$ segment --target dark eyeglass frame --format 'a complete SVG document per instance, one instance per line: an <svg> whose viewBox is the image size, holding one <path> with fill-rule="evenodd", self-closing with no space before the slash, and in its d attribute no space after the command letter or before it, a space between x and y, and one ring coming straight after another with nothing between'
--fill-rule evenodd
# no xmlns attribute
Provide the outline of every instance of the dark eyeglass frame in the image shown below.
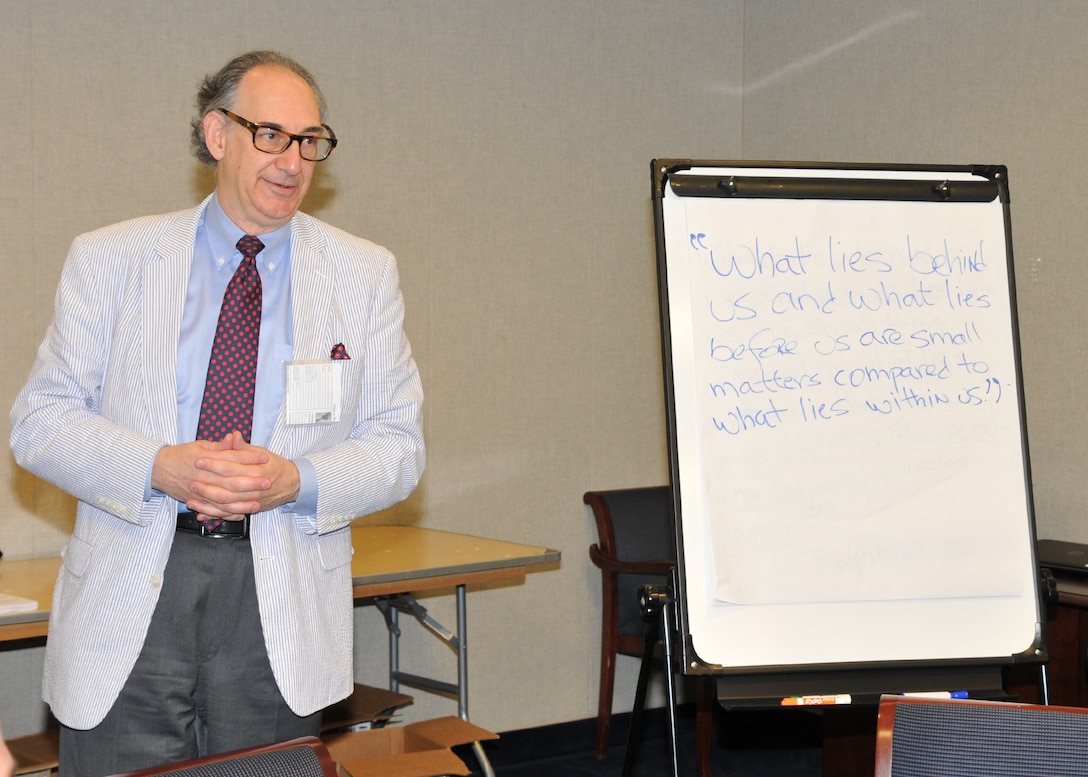
<svg viewBox="0 0 1088 777"><path fill-rule="evenodd" d="M317 162L326 160L338 143L333 129L327 125L323 124L320 126L327 132L329 136L313 135L293 135L279 127L254 123L226 109L220 108L219 110L231 119L251 132L253 146L264 153L276 155L286 152L294 142L298 141L300 154L304 160ZM283 148L278 151L270 151L258 146L256 135L260 130L269 130L280 134L288 139ZM323 156L311 158L307 157L306 152L307 147L303 145L303 141L312 141L314 140L323 140L329 144L328 150Z"/></svg>

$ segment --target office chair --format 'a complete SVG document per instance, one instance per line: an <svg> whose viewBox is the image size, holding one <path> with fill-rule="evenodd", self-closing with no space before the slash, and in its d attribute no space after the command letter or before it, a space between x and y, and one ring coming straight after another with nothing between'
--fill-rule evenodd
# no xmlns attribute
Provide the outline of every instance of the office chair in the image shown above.
<svg viewBox="0 0 1088 777"><path fill-rule="evenodd" d="M336 765L321 740L315 737L304 737L285 742L254 747L155 767L115 776L120 777L149 777L161 775L172 777L337 777Z"/></svg>
<svg viewBox="0 0 1088 777"><path fill-rule="evenodd" d="M598 532L598 543L589 547L589 554L593 564L602 570L602 637L596 748L597 759L604 759L608 746L614 688L616 654L642 656L646 626L639 607L637 590L642 585L665 585L676 560L674 522L670 487L658 486L615 490L587 491L582 499L592 510ZM710 774L710 745L713 733L714 679L700 676L696 682L696 730L698 774L703 777Z"/></svg>
<svg viewBox="0 0 1088 777"><path fill-rule="evenodd" d="M940 699L886 695L881 697L878 714L875 777L1020 777L1028 775L1055 777L1088 774L1088 708L1063 707L966 699Z"/></svg>

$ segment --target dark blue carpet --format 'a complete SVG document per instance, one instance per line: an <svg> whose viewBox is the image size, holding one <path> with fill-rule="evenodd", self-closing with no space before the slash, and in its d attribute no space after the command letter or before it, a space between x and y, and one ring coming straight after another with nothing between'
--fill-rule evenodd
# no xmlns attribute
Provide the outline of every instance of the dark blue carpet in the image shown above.
<svg viewBox="0 0 1088 777"><path fill-rule="evenodd" d="M711 763L713 777L822 777L821 717L812 711L771 709L767 710L718 712L719 735L712 746ZM503 733L498 741L483 743L496 777L552 777L556 775L581 775L585 777L621 777L630 715L622 714L613 717L610 747L606 760L598 761L594 753L595 718L532 729ZM666 735L667 720L662 710L656 709L646 713L641 737L635 755L631 777L665 777L672 773L672 758ZM682 707L678 715L678 754L681 777L696 775L694 716L692 708ZM482 774L471 748L458 748L457 752L477 777Z"/></svg>

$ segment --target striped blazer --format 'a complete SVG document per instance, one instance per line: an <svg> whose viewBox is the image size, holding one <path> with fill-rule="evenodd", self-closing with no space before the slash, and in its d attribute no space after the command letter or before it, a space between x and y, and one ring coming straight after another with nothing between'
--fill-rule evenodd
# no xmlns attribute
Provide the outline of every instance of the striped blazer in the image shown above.
<svg viewBox="0 0 1088 777"><path fill-rule="evenodd" d="M96 726L110 709L139 654L154 609L175 530L176 501L163 496L144 501L147 478L158 449L177 442L177 347L196 231L206 201L194 209L120 223L79 237L73 242L60 279L53 320L11 413L11 448L19 464L79 499L74 530L62 553L63 561L54 593L44 667L43 697L61 723L80 730ZM403 328L403 306L394 258L387 250L300 213L291 223L292 359L328 359L333 345L343 343L352 359L344 362L341 422L322 426L287 427L282 406L267 447L286 458L307 458L315 468L318 484L318 515L300 517L281 508L254 516L251 537L260 614L271 666L284 699L296 714L307 715L350 694L353 685L350 521L403 500L414 488L424 468L420 381Z"/></svg>

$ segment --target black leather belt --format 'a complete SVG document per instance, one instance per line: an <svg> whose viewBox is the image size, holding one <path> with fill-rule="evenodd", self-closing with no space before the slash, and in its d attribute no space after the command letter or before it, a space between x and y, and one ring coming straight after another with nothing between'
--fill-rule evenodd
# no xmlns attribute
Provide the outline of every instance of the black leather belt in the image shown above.
<svg viewBox="0 0 1088 777"><path fill-rule="evenodd" d="M199 520L196 513L190 512L178 513L176 526L177 530L197 534L210 538L248 538L250 517L246 516L242 521L222 521L217 528L211 529L203 522Z"/></svg>

